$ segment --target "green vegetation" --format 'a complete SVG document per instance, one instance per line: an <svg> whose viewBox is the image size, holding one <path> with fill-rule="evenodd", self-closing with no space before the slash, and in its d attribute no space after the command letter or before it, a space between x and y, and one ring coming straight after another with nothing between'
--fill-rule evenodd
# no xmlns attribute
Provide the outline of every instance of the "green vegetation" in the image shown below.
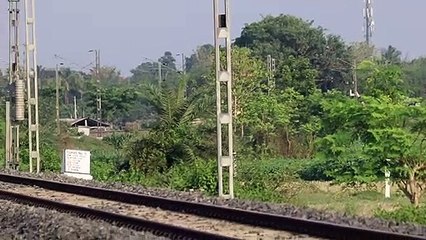
<svg viewBox="0 0 426 240"><path fill-rule="evenodd" d="M236 40L232 51L233 59L234 128L236 151L236 195L240 198L281 203L288 203L320 209L373 216L425 224L423 195L425 190L426 164L424 144L426 138L426 104L424 100L426 81L426 61L422 58L408 62L401 60L401 52L391 46L378 52L375 47L359 43L347 44L338 36L327 33L323 28L293 16L281 15L276 17L268 16L258 22L247 25ZM202 45L186 59L185 74L177 69L173 54L168 51L157 60L165 66L159 83L158 62L143 62L132 71L132 76L126 79L113 67L102 67L100 75L104 102L102 116L117 128L123 130L101 140L81 136L64 124L60 136L55 135L55 110L54 106L55 89L52 72L41 67L40 78L44 83L41 91L42 155L44 171L59 171L61 151L67 147L92 151L92 171L95 178L101 181L117 181L154 187L201 191L209 195L217 194L216 171L216 147L214 49L212 45ZM95 117L95 82L91 75L69 69L61 69L62 86L61 93L61 117L68 118L73 114L72 99L77 96L79 115ZM383 190L384 171L390 170L394 186L391 199L384 199ZM276 71L272 73L267 70L266 59L269 54L276 59ZM26 138L22 136L22 170L27 168ZM1 139L4 143L4 124L0 123ZM129 123L136 127L129 130ZM276 84L270 84L268 77Z"/></svg>

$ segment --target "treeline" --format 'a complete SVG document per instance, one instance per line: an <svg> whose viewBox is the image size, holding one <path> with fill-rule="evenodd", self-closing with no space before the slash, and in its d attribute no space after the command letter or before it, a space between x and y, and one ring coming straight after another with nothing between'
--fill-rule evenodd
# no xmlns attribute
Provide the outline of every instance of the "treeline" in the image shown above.
<svg viewBox="0 0 426 240"><path fill-rule="evenodd" d="M257 159L279 156L290 159L312 159L311 164L299 172L302 178L312 180L332 180L344 183L357 184L374 182L383 178L385 169L389 170L400 188L414 204L418 204L423 190L426 165L424 151L426 112L424 102L426 78L426 62L424 58L408 61L401 58L401 52L391 46L381 49L361 43L346 44L341 37L331 34L309 22L293 16L281 15L276 17L268 16L260 21L246 25L233 45L233 82L235 129L234 129L237 159ZM143 135L135 133L128 137L116 136L114 142L120 142L121 155L111 174L119 172L135 172L145 175L164 173L177 164L191 163L200 159L215 159L216 150L214 48L210 45L202 45L186 58L184 69L179 68L174 55L168 51L156 62L144 62L131 71L132 76L124 79L114 67L102 67L100 76L103 99L103 115L105 120L121 125L127 122L137 121L150 132ZM66 69L61 69L63 83L61 90L64 105L63 116L72 115L71 100L75 95L79 100L79 114L89 115L94 113L96 87L92 75ZM54 111L50 111L54 96L54 82L51 74L41 69L43 85L41 100L46 104L43 117L46 123L54 115ZM272 72L267 65L268 57L275 59L275 67ZM161 77L158 70L158 61L162 64Z"/></svg>

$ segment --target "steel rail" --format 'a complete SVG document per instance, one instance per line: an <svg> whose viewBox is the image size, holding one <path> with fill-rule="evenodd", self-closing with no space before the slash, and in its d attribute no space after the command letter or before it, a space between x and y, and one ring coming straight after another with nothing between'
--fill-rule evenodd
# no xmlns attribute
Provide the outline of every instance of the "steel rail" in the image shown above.
<svg viewBox="0 0 426 240"><path fill-rule="evenodd" d="M140 231L150 232L157 236L167 237L171 239L238 239L215 234L190 229L148 220L128 216L104 211L80 206L60 202L11 192L3 190L0 190L0 199L8 200L23 204L39 207L50 209L65 213L71 213L81 217L92 219L105 221L120 227L124 227Z"/></svg>
<svg viewBox="0 0 426 240"><path fill-rule="evenodd" d="M425 236L410 235L364 228L350 226L286 216L245 210L206 204L172 199L106 189L39 179L5 174L0 174L0 181L24 185L35 186L47 189L86 196L98 198L132 204L140 205L167 210L193 214L199 216L219 219L227 221L232 221L237 223L246 224L278 230L287 231L318 237L336 239L370 239L397 240L426 239Z"/></svg>

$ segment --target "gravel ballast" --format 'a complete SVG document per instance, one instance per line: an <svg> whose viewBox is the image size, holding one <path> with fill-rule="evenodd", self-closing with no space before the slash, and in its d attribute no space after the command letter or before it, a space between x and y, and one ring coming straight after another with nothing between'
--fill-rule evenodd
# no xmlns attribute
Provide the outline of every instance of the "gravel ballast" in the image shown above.
<svg viewBox="0 0 426 240"><path fill-rule="evenodd" d="M125 240L148 239L167 239L165 238L159 238L149 233L138 232L125 228L120 228L102 221L85 219L70 215L46 209L17 204L4 200L0 200L0 225L1 239L91 239Z"/></svg>
<svg viewBox="0 0 426 240"><path fill-rule="evenodd" d="M181 200L225 206L233 208L256 211L275 214L328 222L353 226L394 232L413 235L426 236L426 226L422 226L414 224L404 224L391 221L387 221L375 218L356 217L338 213L333 213L306 208L301 208L288 205L264 203L258 202L235 199L231 200L226 200L218 198L205 196L197 192L180 192L171 190L159 189L150 189L140 186L117 183L102 183L94 181L89 181L71 178L58 174L47 173L37 174L31 174L23 172L7 171L2 170L3 173L31 177L35 177L43 179L89 186L124 191Z"/></svg>

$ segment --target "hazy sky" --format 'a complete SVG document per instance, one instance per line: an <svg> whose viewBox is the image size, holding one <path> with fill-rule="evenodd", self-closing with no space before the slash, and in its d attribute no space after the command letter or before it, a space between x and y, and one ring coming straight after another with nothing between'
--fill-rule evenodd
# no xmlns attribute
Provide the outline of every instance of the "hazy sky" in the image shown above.
<svg viewBox="0 0 426 240"><path fill-rule="evenodd" d="M38 64L50 67L55 65L54 53L67 59L67 64L76 63L82 67L93 61L93 56L87 50L100 47L102 55L102 64L116 66L120 69L124 75L128 75L130 70L142 62L144 57L157 59L167 49L174 53L183 52L188 55L199 45L213 42L212 0L116 0L36 0L37 10ZM363 40L362 26L363 22L363 0L231 0L233 38L238 36L244 24L259 20L264 15L292 14L306 19L313 20L333 33L341 35L348 42ZM426 34L424 24L426 20L426 0L373 0L376 28L373 40L376 45L384 47L390 44L402 50L405 56L414 57L426 55ZM6 0L2 0L0 14L0 65L2 69L7 64L7 7Z"/></svg>

